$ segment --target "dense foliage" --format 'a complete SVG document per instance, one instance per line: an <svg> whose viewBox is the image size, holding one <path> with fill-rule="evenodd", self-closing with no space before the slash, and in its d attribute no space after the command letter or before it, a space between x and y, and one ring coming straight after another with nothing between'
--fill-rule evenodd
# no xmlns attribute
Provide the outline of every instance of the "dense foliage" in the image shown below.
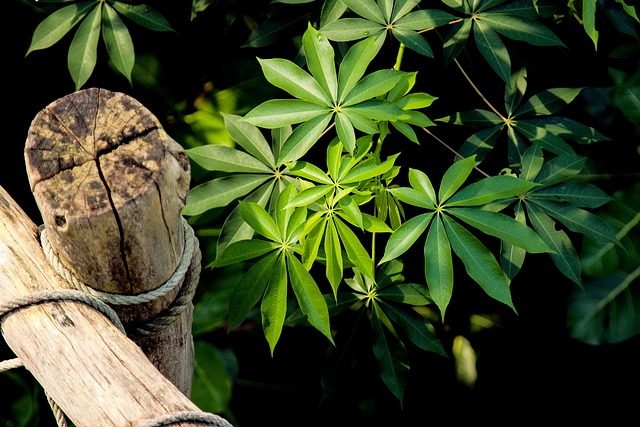
<svg viewBox="0 0 640 427"><path fill-rule="evenodd" d="M637 342L640 319L635 313L640 301L640 87L637 7L623 0L548 1L526 0L300 0L260 2L192 0L192 5L108 0L23 2L21 12L33 21L24 62L43 54L55 59L57 89L35 106L39 108L70 91L93 86L130 93L158 115L169 133L186 148L193 165L192 188L184 212L200 239L205 266L195 304L196 374L192 398L202 409L222 414L239 426L256 424L263 416L280 425L299 425L301 414L325 422L333 417L369 425L429 418L428 402L489 414L494 403L486 394L474 401L475 394L496 393L512 407L530 408L510 393L500 370L514 369L493 340L525 325L546 325L526 338L548 340L525 346L528 352L539 346L552 353L570 351L565 343L603 348ZM2 416L9 425L34 425L41 396L29 397L30 381L12 372L2 380L26 391ZM583 384L581 378L562 378L560 366L546 377ZM552 390L546 405L572 387ZM545 354L539 350L523 360L535 363ZM510 381L538 384L533 375ZM637 366L628 372L640 379Z"/></svg>

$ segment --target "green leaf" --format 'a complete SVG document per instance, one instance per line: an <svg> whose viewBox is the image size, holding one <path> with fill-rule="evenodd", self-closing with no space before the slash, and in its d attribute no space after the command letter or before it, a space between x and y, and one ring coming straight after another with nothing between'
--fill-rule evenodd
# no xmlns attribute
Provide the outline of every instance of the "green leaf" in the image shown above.
<svg viewBox="0 0 640 427"><path fill-rule="evenodd" d="M277 163L282 164L296 160L303 156L317 141L326 129L333 115L332 113L328 113L316 117L296 127L292 134L287 139L281 148Z"/></svg>
<svg viewBox="0 0 640 427"><path fill-rule="evenodd" d="M522 162L520 178L529 181L534 181L538 175L544 163L544 159L543 155L542 150L538 144L534 144L526 150L522 158Z"/></svg>
<svg viewBox="0 0 640 427"><path fill-rule="evenodd" d="M182 211L182 215L191 216L200 214L214 208L227 206L238 198L247 194L270 178L263 174L243 174L219 178L198 185L189 191L188 201Z"/></svg>
<svg viewBox="0 0 640 427"><path fill-rule="evenodd" d="M314 182L331 185L333 184L333 181L319 168L313 164L305 161L297 161L288 167L288 172L292 175L300 177L308 180Z"/></svg>
<svg viewBox="0 0 640 427"><path fill-rule="evenodd" d="M413 310L402 307L398 307L392 304L384 304L384 308L385 312L392 321L400 326L407 336L415 345L424 350L433 352L446 357L446 352L443 347L441 342L436 334L435 329L428 320L421 316Z"/></svg>
<svg viewBox="0 0 640 427"><path fill-rule="evenodd" d="M278 249L279 245L274 242L254 239L252 240L240 240L229 244L224 252L218 254L218 257L207 267L217 268L238 263L261 256L271 251Z"/></svg>
<svg viewBox="0 0 640 427"><path fill-rule="evenodd" d="M239 211L239 207L237 204L224 221L220 231L220 235L217 242L216 253L220 254L224 252L229 244L244 239L251 239L254 235L254 231L242 218ZM273 191L275 183L273 180L264 184L249 194L244 200L258 203L260 206L265 207Z"/></svg>
<svg viewBox="0 0 640 427"><path fill-rule="evenodd" d="M425 278L429 289L429 293L440 310L441 314L441 319L444 321L446 310L449 304L453 290L453 276L454 276L451 247L447 237L443 223L439 216L434 219L429 228L424 247L424 258L425 262L424 266Z"/></svg>
<svg viewBox="0 0 640 427"><path fill-rule="evenodd" d="M337 85L336 69L334 59L334 51L331 45L322 34L313 28L309 22L308 27L303 36L303 47L307 65L310 71L331 101L336 101L338 92Z"/></svg>
<svg viewBox="0 0 640 427"><path fill-rule="evenodd" d="M328 221L326 216L322 216L316 224L310 221L307 223L309 229L303 241L302 256L303 264L307 270L310 270L317 257L320 245L325 232L325 227ZM312 224L309 226L309 222Z"/></svg>
<svg viewBox="0 0 640 427"><path fill-rule="evenodd" d="M347 7L357 14L368 20L376 22L380 24L386 24L384 17L377 3L373 0L341 0Z"/></svg>
<svg viewBox="0 0 640 427"><path fill-rule="evenodd" d="M506 241L502 241L501 244L500 263L503 270L509 279L512 280L520 270L524 262L526 255L526 250L521 247L516 246ZM522 202L518 202L515 208L515 220L524 226L526 226L526 217ZM537 236L539 240L541 237Z"/></svg>
<svg viewBox="0 0 640 427"><path fill-rule="evenodd" d="M551 255L552 260L561 273L570 279L575 283L582 287L580 265L580 261L576 251L571 241L564 231L556 229L556 224L550 217L537 207L531 204L526 204L528 216L536 232L549 247L554 251Z"/></svg>
<svg viewBox="0 0 640 427"><path fill-rule="evenodd" d="M441 26L459 18L456 16L442 10L436 9L424 9L414 11L403 16L402 10L394 13L394 17L398 20L394 23L394 27L406 30L422 31ZM405 7L417 2L414 1L410 2L405 2ZM396 2L396 8L403 2Z"/></svg>
<svg viewBox="0 0 640 427"><path fill-rule="evenodd" d="M289 60L277 58L273 59L263 59L257 58L265 77L271 84L285 91L294 97L314 104L318 104L326 107L332 105L332 100L330 96L313 77L297 65Z"/></svg>
<svg viewBox="0 0 640 427"><path fill-rule="evenodd" d="M239 204L241 216L256 232L270 240L280 243L282 242L284 237L278 228L275 222L265 209L256 203L250 202L240 201Z"/></svg>
<svg viewBox="0 0 640 427"><path fill-rule="evenodd" d="M321 33L331 40L338 42L345 42L362 39L363 37L372 38L377 36L386 29L383 25L360 18L344 18L326 24L320 28Z"/></svg>
<svg viewBox="0 0 640 427"><path fill-rule="evenodd" d="M114 9L107 2L104 5L105 11L102 26L103 36L108 54L116 69L127 78L131 84L131 74L135 60L134 46L128 30Z"/></svg>
<svg viewBox="0 0 640 427"><path fill-rule="evenodd" d="M369 38L353 45L345 55L340 65L338 75L338 102L340 106L363 76L367 68L377 53L375 46L375 39Z"/></svg>
<svg viewBox="0 0 640 427"><path fill-rule="evenodd" d="M398 400L402 403L405 389L408 382L409 368L409 360L404 346L398 337L393 333L388 332L380 320L380 316L385 316L378 307L374 305L375 309L372 313L371 320L374 338L373 350L378 362L380 369L380 374L385 384Z"/></svg>
<svg viewBox="0 0 640 427"><path fill-rule="evenodd" d="M393 286L388 286L378 291L378 296L384 299L412 306L424 306L433 303L427 288L423 285L414 283L400 283ZM385 263L383 267L393 263L392 262ZM381 286L380 283L377 285Z"/></svg>
<svg viewBox="0 0 640 427"><path fill-rule="evenodd" d="M513 305L509 288L509 281L496 260L489 250L474 236L464 228L448 217L444 216L444 221L450 244L456 254L462 261L469 276L480 285L483 290L491 297L505 304L516 311Z"/></svg>
<svg viewBox="0 0 640 427"><path fill-rule="evenodd" d="M468 18L463 20L463 21L452 25L451 28L445 38L443 46L444 60L446 65L455 59L463 49L469 37L473 24L473 20Z"/></svg>
<svg viewBox="0 0 640 427"><path fill-rule="evenodd" d="M332 286L334 297L337 297L338 286L342 280L343 274L343 262L339 238L334 222L335 221L327 221L324 243L325 256L326 260L326 276Z"/></svg>
<svg viewBox="0 0 640 427"><path fill-rule="evenodd" d="M403 120L410 117L404 110L393 103L380 99L372 99L360 103L343 108L342 111L351 111L362 115L372 120L388 121Z"/></svg>
<svg viewBox="0 0 640 427"><path fill-rule="evenodd" d="M495 31L481 19L477 19L474 28L474 36L478 49L494 71L507 83L509 83L511 74L511 63L508 51L505 45Z"/></svg>
<svg viewBox="0 0 640 427"><path fill-rule="evenodd" d="M529 19L511 14L494 12L483 12L480 19L495 31L510 39L525 42L537 46L564 46L561 40L550 30L542 24L533 19Z"/></svg>
<svg viewBox="0 0 640 427"><path fill-rule="evenodd" d="M272 169L275 169L275 159L273 153L269 144L260 130L256 127L242 120L241 116L226 113L222 113L225 126L234 141L250 154Z"/></svg>
<svg viewBox="0 0 640 427"><path fill-rule="evenodd" d="M102 2L87 15L87 16L79 26L69 48L67 60L70 73L75 83L76 90L79 90L86 82L92 74L97 61L97 49L100 33L102 17Z"/></svg>
<svg viewBox="0 0 640 427"><path fill-rule="evenodd" d="M483 127L493 125L503 125L503 120L498 115L491 111L479 109L472 110L464 111L452 115L434 120L452 124L463 125L473 127Z"/></svg>
<svg viewBox="0 0 640 427"><path fill-rule="evenodd" d="M533 96L526 101L522 106L518 108L514 116L515 118L519 118L544 115L550 115L556 113L576 98L576 97L584 88L555 88L542 91L538 94Z"/></svg>
<svg viewBox="0 0 640 427"><path fill-rule="evenodd" d="M534 231L525 225L506 215L501 213L471 208L454 208L446 211L452 215L486 234L491 235L518 247L525 249L528 253L538 253L551 252L550 248L546 245Z"/></svg>
<svg viewBox="0 0 640 427"><path fill-rule="evenodd" d="M53 45L59 41L93 9L98 6L94 0L76 3L66 6L54 12L42 21L36 28L33 34L30 46L27 51L26 55L35 50L45 49Z"/></svg>
<svg viewBox="0 0 640 427"><path fill-rule="evenodd" d="M334 219L334 220L340 239L349 259L354 265L358 267L363 274L371 279L375 279L373 263L371 258L356 235L344 222L337 218Z"/></svg>
<svg viewBox="0 0 640 427"><path fill-rule="evenodd" d="M586 161L585 157L574 155L565 155L563 156L559 156L544 164L534 181L549 186L563 181L579 174L584 167Z"/></svg>
<svg viewBox="0 0 640 427"><path fill-rule="evenodd" d="M296 257L292 253L287 252L288 269L292 287L298 301L302 313L306 315L309 323L329 339L330 342L335 345L330 328L330 322L327 304L319 289L313 278Z"/></svg>
<svg viewBox="0 0 640 427"><path fill-rule="evenodd" d="M334 188L332 184L327 185L318 185L310 187L298 193L290 202L288 206L291 207L306 206L312 203L317 201L325 196L332 191Z"/></svg>
<svg viewBox="0 0 640 427"><path fill-rule="evenodd" d="M435 209L435 206L429 197L422 192L411 188L402 187L398 188L391 188L387 190L390 193L395 197L402 202L410 205L419 207L427 209Z"/></svg>
<svg viewBox="0 0 640 427"><path fill-rule="evenodd" d="M295 99L286 100L282 99L273 99L264 102L254 108L245 115L243 120L253 125L269 129L272 129L303 122L307 122L319 117L331 116L331 110L327 107L303 100Z"/></svg>
<svg viewBox="0 0 640 427"><path fill-rule="evenodd" d="M463 206L475 206L489 203L499 199L513 197L517 195L522 194L538 186L538 184L521 179L506 175L499 175L485 178L470 184L453 195L446 203L446 207Z"/></svg>
<svg viewBox="0 0 640 427"><path fill-rule="evenodd" d="M482 129L468 137L458 151L461 156L465 157L476 156L476 165L483 161L488 154L494 147L502 133L503 125L495 125L485 129Z"/></svg>
<svg viewBox="0 0 640 427"><path fill-rule="evenodd" d="M427 41L419 34L412 30L396 27L392 29L392 33L396 39L408 48L426 57L433 58L433 52Z"/></svg>
<svg viewBox="0 0 640 427"><path fill-rule="evenodd" d="M570 156L575 156L575 150L561 138L551 132L542 124L537 124L532 121L534 120L521 120L517 122L516 129L523 135L528 138L531 142L536 143L541 148L551 152L559 156L569 155Z"/></svg>
<svg viewBox="0 0 640 427"><path fill-rule="evenodd" d="M610 201L611 197L594 185L589 183L575 182L562 182L555 185L536 190L535 195L536 198L543 197L558 201L565 201L575 206L594 209L599 207Z"/></svg>
<svg viewBox="0 0 640 427"><path fill-rule="evenodd" d="M356 141L355 132L354 128L350 121L348 117L340 112L335 113L335 119L336 131L340 140L346 148L348 152L352 153L355 148Z"/></svg>
<svg viewBox="0 0 640 427"><path fill-rule="evenodd" d="M450 166L443 176L440 185L438 195L439 202L442 204L446 202L460 187L466 180L474 168L475 155L467 158L454 162L452 166Z"/></svg>
<svg viewBox="0 0 640 427"><path fill-rule="evenodd" d="M276 346L281 334L287 311L287 291L288 287L287 272L285 257L281 254L279 254L273 266L273 270L262 300L261 307L262 324L265 336L269 344L272 358Z"/></svg>
<svg viewBox="0 0 640 427"><path fill-rule="evenodd" d="M157 31L175 31L165 17L155 9L146 4L133 4L128 2L118 1L114 1L112 4L114 8L124 16L136 23L150 30Z"/></svg>
<svg viewBox="0 0 640 427"><path fill-rule="evenodd" d="M596 215L592 213L577 207L547 200L537 199L530 200L552 217L561 222L571 231L584 234L596 242L620 244L615 234L608 225L608 224Z"/></svg>
<svg viewBox="0 0 640 427"><path fill-rule="evenodd" d="M279 252L274 252L257 261L241 278L231 295L229 303L229 322L227 327L229 331L239 326L262 297L274 270L274 265L279 255Z"/></svg>
<svg viewBox="0 0 640 427"><path fill-rule="evenodd" d="M437 203L437 199L435 191L433 186L430 180L426 174L422 171L418 169L410 168L408 175L409 182L412 187L416 190L426 195L430 202L433 208Z"/></svg>
<svg viewBox="0 0 640 427"><path fill-rule="evenodd" d="M378 163L377 159L371 158L364 161L359 164L352 169L340 180L341 184L356 183L370 179L384 174L392 168L396 159L400 153L389 156L383 163Z"/></svg>
<svg viewBox="0 0 640 427"><path fill-rule="evenodd" d="M273 171L263 163L247 153L221 145L213 145L209 144L195 147L185 150L190 158L203 168L212 171L231 172L266 173L272 173Z"/></svg>
<svg viewBox="0 0 640 427"><path fill-rule="evenodd" d="M354 105L388 93L402 78L402 72L389 69L378 70L366 76L353 87L346 96L342 104L345 107Z"/></svg>
<svg viewBox="0 0 640 427"><path fill-rule="evenodd" d="M411 247L424 232L429 224L434 214L435 213L424 213L408 220L397 228L389 238L386 245L384 255L378 264L381 264L399 257Z"/></svg>
<svg viewBox="0 0 640 427"><path fill-rule="evenodd" d="M506 113L511 116L515 109L520 103L527 87L527 71L526 67L522 67L511 75L510 79L505 89L505 95L504 97Z"/></svg>

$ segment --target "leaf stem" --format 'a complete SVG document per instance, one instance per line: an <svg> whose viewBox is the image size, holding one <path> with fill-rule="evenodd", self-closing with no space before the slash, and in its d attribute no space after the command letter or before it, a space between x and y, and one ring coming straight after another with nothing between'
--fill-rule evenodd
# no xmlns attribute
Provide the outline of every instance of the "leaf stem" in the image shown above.
<svg viewBox="0 0 640 427"><path fill-rule="evenodd" d="M461 65L457 59L454 59L454 61L458 67L465 78L473 89L489 108L505 122L508 120L504 117L487 99L477 87L466 73Z"/></svg>

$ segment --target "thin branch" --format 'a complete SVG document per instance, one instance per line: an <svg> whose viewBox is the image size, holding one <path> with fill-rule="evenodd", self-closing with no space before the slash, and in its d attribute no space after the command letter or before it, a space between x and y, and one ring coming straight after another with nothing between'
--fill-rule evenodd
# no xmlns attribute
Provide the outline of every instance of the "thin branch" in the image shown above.
<svg viewBox="0 0 640 427"><path fill-rule="evenodd" d="M462 159L466 158L460 154L446 143L426 128L422 128L423 130L441 144L455 155L461 159ZM481 174L486 177L490 177L490 175L489 175L482 170L476 166L474 166L474 170L475 169Z"/></svg>

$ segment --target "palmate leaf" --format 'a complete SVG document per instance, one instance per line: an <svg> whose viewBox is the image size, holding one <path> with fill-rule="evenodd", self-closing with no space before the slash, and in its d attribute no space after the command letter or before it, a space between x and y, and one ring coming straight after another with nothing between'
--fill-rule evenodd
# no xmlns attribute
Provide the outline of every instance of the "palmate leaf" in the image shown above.
<svg viewBox="0 0 640 427"><path fill-rule="evenodd" d="M54 12L42 21L36 28L33 34L31 43L27 51L26 55L35 50L45 49L53 45L59 41L93 9L99 6L94 0L71 4L60 9Z"/></svg>
<svg viewBox="0 0 640 427"><path fill-rule="evenodd" d="M530 253L538 253L551 252L551 250L540 238L535 232L525 225L504 214L475 208L464 208L460 207L446 210L448 213L486 234L497 237L503 241L521 248Z"/></svg>
<svg viewBox="0 0 640 427"><path fill-rule="evenodd" d="M232 330L241 324L262 297L269 281L274 271L274 266L277 259L280 255L278 252L272 252L254 264L241 278L231 295L229 302L229 317L228 330Z"/></svg>
<svg viewBox="0 0 640 427"><path fill-rule="evenodd" d="M389 238L382 259L378 262L381 264L396 259L412 247L419 237L423 234L430 222L434 214L434 212L419 215L406 221L397 228Z"/></svg>
<svg viewBox="0 0 640 427"><path fill-rule="evenodd" d="M279 247L278 243L264 240L254 240L244 239L231 243L224 252L220 252L217 257L209 266L217 268L238 263L262 256L269 252L274 251Z"/></svg>
<svg viewBox="0 0 640 427"><path fill-rule="evenodd" d="M380 284L382 279L380 272L377 279L378 291L378 295L381 299L395 302L412 306L424 306L433 303L433 300L430 295L427 288L423 284L409 283L398 283L384 287ZM394 263L402 263L396 259L383 265L383 268ZM402 276L399 280L403 280Z"/></svg>
<svg viewBox="0 0 640 427"><path fill-rule="evenodd" d="M524 263L527 251L523 248L512 244L504 240L501 242L500 265L510 281L517 275ZM515 214L515 221L516 221L526 227L526 215L523 207L522 202L518 202L514 208ZM540 239L538 235L535 236Z"/></svg>
<svg viewBox="0 0 640 427"><path fill-rule="evenodd" d="M483 19L475 20L474 31L474 38L479 51L495 72L508 84L511 74L511 62L508 51L506 47L498 35L491 26L487 25Z"/></svg>
<svg viewBox="0 0 640 427"><path fill-rule="evenodd" d="M356 235L344 222L339 219L334 217L334 221L342 244L350 261L366 276L373 279L375 277L374 274L373 262L370 255L369 255Z"/></svg>
<svg viewBox="0 0 640 427"><path fill-rule="evenodd" d="M263 59L257 58L265 78L273 85L285 91L294 97L308 102L325 106L332 106L332 95L325 90L313 76L309 74L297 65L289 60L279 58L269 59ZM327 85L326 81L326 76L322 75L325 86ZM334 52L330 49L331 54ZM309 33L308 30L305 35Z"/></svg>
<svg viewBox="0 0 640 427"><path fill-rule="evenodd" d="M421 316L412 309L403 307L388 303L381 302L380 307L391 320L401 328L413 344L422 349L446 356L446 352L444 349L440 340L437 336L434 328L428 320Z"/></svg>
<svg viewBox="0 0 640 427"><path fill-rule="evenodd" d="M165 17L155 9L147 4L134 4L127 2L115 0L111 3L115 9L125 17L139 25L150 30L165 32L163 31L171 32L175 31Z"/></svg>
<svg viewBox="0 0 640 427"><path fill-rule="evenodd" d="M509 288L509 281L505 274L492 254L478 239L452 219L447 216L443 217L448 239L452 248L456 254L462 261L469 276L491 297L505 304L516 311L513 305Z"/></svg>
<svg viewBox="0 0 640 427"><path fill-rule="evenodd" d="M222 113L225 127L234 141L244 149L248 153L252 155L266 165L273 169L276 167L275 158L270 145L266 140L260 129L242 120L242 117L237 115Z"/></svg>
<svg viewBox="0 0 640 427"><path fill-rule="evenodd" d="M329 314L326 302L313 278L298 259L292 253L286 252L287 263L290 280L292 287L299 304L302 313L306 315L309 323L329 339L330 342L335 345L331 334Z"/></svg>
<svg viewBox="0 0 640 427"><path fill-rule="evenodd" d="M283 242L283 234L274 220L267 212L264 208L257 204L252 202L240 201L239 204L241 216L256 232L268 239L279 243Z"/></svg>
<svg viewBox="0 0 640 427"><path fill-rule="evenodd" d="M330 22L322 26L319 31L331 40L338 42L345 42L362 39L370 36L373 37L377 37L385 33L385 26L362 18L344 18Z"/></svg>
<svg viewBox="0 0 640 427"><path fill-rule="evenodd" d="M510 39L525 42L537 46L565 46L563 42L550 30L542 24L532 19L508 13L487 11L481 14L481 20L491 27L495 31Z"/></svg>
<svg viewBox="0 0 640 427"><path fill-rule="evenodd" d="M242 172L251 173L271 173L274 171L251 155L235 149L220 145L213 145L209 144L187 149L186 151L190 159L205 169L210 171L214 171L238 173Z"/></svg>
<svg viewBox="0 0 640 427"><path fill-rule="evenodd" d="M552 201L546 200L537 200L531 197L530 201L549 215L559 221L571 231L584 234L596 242L601 243L613 243L620 246L620 243L611 229L603 220L596 215L592 213L572 205L567 205Z"/></svg>
<svg viewBox="0 0 640 427"><path fill-rule="evenodd" d="M327 106L299 99L273 99L264 102L254 108L244 116L243 120L255 126L272 129L303 122L307 122L314 118L327 116L331 117L331 109Z"/></svg>
<svg viewBox="0 0 640 427"><path fill-rule="evenodd" d="M302 42L307 65L311 73L319 85L324 91L326 97L333 102L337 100L338 92L336 70L334 59L334 51L330 43L316 30L309 23L307 31L304 33Z"/></svg>
<svg viewBox="0 0 640 427"><path fill-rule="evenodd" d="M584 167L586 161L585 157L574 155L557 156L544 164L535 178L535 182L543 184L547 186L562 182L569 178L573 177L580 173Z"/></svg>
<svg viewBox="0 0 640 427"><path fill-rule="evenodd" d="M285 141L280 150L277 160L277 164L284 164L298 159L304 155L318 140L329 124L333 115L332 113L327 113L316 117L296 127L292 134Z"/></svg>
<svg viewBox="0 0 640 427"><path fill-rule="evenodd" d="M104 3L104 8L102 28L105 45L110 58L117 70L131 83L131 74L135 60L134 46L131 37L127 28L115 10L108 3Z"/></svg>
<svg viewBox="0 0 640 427"><path fill-rule="evenodd" d="M261 307L262 323L265 337L269 344L272 357L274 350L280 337L286 316L287 310L287 296L288 282L286 261L284 255L280 254L277 258L273 266L273 270L262 300Z"/></svg>
<svg viewBox="0 0 640 427"><path fill-rule="evenodd" d="M246 195L269 179L270 176L263 174L242 174L219 178L200 184L190 190L188 201L182 211L183 215L191 216L200 214L215 208L227 206L237 199Z"/></svg>
<svg viewBox="0 0 640 427"><path fill-rule="evenodd" d="M338 103L342 104L346 96L350 94L352 90L364 75L367 68L375 56L377 52L375 48L375 38L370 38L356 43L348 50L340 64L337 77L338 87Z"/></svg>
<svg viewBox="0 0 640 427"><path fill-rule="evenodd" d="M460 187L466 180L473 170L475 157L473 156L455 162L453 165L448 168L442 178L438 192L438 199L441 204L446 202Z"/></svg>
<svg viewBox="0 0 640 427"><path fill-rule="evenodd" d="M534 116L554 114L574 100L579 95L583 88L554 88L545 90L531 97L516 110L514 117L519 118L524 118Z"/></svg>
<svg viewBox="0 0 640 427"><path fill-rule="evenodd" d="M389 322L384 313L375 303L371 318L371 322L374 338L373 350L379 365L381 378L387 387L402 404L405 388L408 383L409 365L409 359L405 347L395 333L393 333L382 325Z"/></svg>
<svg viewBox="0 0 640 427"><path fill-rule="evenodd" d="M102 2L87 15L78 28L69 48L67 61L70 73L75 83L76 90L79 90L86 82L93 72L97 61L97 50L102 19Z"/></svg>
<svg viewBox="0 0 640 427"><path fill-rule="evenodd" d="M564 231L556 229L556 223L543 211L534 205L526 204L526 210L528 217L532 224L534 229L542 239L554 252L550 254L554 263L561 273L578 285L582 288L580 261L577 253L570 239Z"/></svg>
<svg viewBox="0 0 640 427"><path fill-rule="evenodd" d="M470 184L459 191L448 200L445 205L448 207L465 206L477 206L489 203L499 199L512 197L521 194L523 194L534 188L539 186L539 184L510 176L506 175L498 175L496 176L488 177Z"/></svg>
<svg viewBox="0 0 640 427"><path fill-rule="evenodd" d="M560 182L558 184L538 189L534 193L536 199L547 198L558 201L565 201L574 206L594 209L599 207L610 201L611 197L595 185L589 183L577 182Z"/></svg>
<svg viewBox="0 0 640 427"><path fill-rule="evenodd" d="M441 312L441 319L444 321L446 310L451 298L453 290L453 268L451 248L441 217L436 217L429 229L424 247L424 270L426 282L431 296Z"/></svg>
<svg viewBox="0 0 640 427"><path fill-rule="evenodd" d="M330 283L335 297L337 298L338 287L343 278L343 262L339 236L334 221L330 220L327 223L324 238L324 244L326 268L326 276Z"/></svg>

